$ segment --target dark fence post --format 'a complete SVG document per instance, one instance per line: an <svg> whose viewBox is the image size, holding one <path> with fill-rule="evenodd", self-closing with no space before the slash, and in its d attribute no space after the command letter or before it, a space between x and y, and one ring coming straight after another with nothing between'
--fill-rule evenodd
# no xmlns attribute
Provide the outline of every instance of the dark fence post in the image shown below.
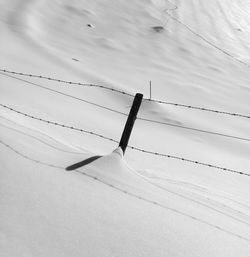
<svg viewBox="0 0 250 257"><path fill-rule="evenodd" d="M121 139L119 144L119 148L120 146L124 155L128 144L128 143L134 124L135 120L143 98L143 94L137 93L135 96L130 112L125 125Z"/></svg>

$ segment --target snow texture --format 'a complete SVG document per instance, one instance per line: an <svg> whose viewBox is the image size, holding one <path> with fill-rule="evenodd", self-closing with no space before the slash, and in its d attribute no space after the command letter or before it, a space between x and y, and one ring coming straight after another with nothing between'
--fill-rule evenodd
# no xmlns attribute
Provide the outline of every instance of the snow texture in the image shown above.
<svg viewBox="0 0 250 257"><path fill-rule="evenodd" d="M127 95L97 87L69 84L41 78L8 73L4 70L33 74L62 80L110 87L134 95L138 92L149 98L149 81L152 81L152 99L213 109L250 116L250 31L250 3L245 0L204 0L196 1L132 0L128 1L116 0L53 0L0 0L0 146L0 257L7 257L69 257L169 257L245 257L250 256L250 177L187 162L138 151L128 148L124 157L118 144L133 98ZM153 152L157 152L202 162L250 174L250 119L162 104L150 101L143 101L130 141L130 145ZM66 167L94 156L102 157L74 171L67 171ZM43 120L39 120L24 115L20 112ZM2 105L10 107L18 112L8 109Z"/></svg>

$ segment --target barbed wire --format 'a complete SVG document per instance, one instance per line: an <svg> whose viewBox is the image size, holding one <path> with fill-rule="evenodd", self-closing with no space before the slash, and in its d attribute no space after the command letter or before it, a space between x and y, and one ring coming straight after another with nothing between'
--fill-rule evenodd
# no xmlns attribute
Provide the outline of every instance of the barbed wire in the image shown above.
<svg viewBox="0 0 250 257"><path fill-rule="evenodd" d="M69 81L55 78L45 76L26 73L13 71L8 70L4 69L0 69L1 72L7 73L15 75L24 76L32 78L44 79L45 80L53 81L66 84L79 86L90 87L94 87L103 89L119 93L125 95L133 97L133 95L124 91L114 88L107 86L96 84L85 83Z"/></svg>
<svg viewBox="0 0 250 257"><path fill-rule="evenodd" d="M132 146L128 146L128 148L139 151L145 153L162 157L166 157L172 159L174 159L186 162L203 166L216 169L223 171L225 171L239 174L241 175L250 176L250 173L243 172L238 170L229 169L229 168L222 167L215 165L206 163L193 160L177 156L167 154L156 152L150 151Z"/></svg>
<svg viewBox="0 0 250 257"><path fill-rule="evenodd" d="M19 111L12 108L3 104L0 104L2 107L14 112L22 115L29 118L40 121L53 125L69 129L74 130L80 132L81 132L92 135L108 140L112 142L119 143L119 141L113 139L102 135L94 132L83 129L68 125L59 123L57 122L52 121L41 118L36 117L32 115Z"/></svg>
<svg viewBox="0 0 250 257"><path fill-rule="evenodd" d="M85 86L94 87L101 89L104 89L112 91L121 94L131 97L134 97L134 95L111 87L100 85L95 84L91 84L76 82L63 80L44 76L25 73L7 70L5 69L0 69L0 72L8 73L10 74L23 76L30 77L52 81L54 81L71 85ZM179 103L160 100L147 98L144 98L144 101L153 102L166 105L172 105L172 106L185 108L214 113L219 114L237 117L242 118L250 119L250 115L246 115L232 112L217 110L205 107L198 107L196 106Z"/></svg>
<svg viewBox="0 0 250 257"><path fill-rule="evenodd" d="M206 167L220 170L226 172L236 173L237 174L246 176L250 176L250 173L248 173L241 171L215 165L198 161L193 160L177 156L162 153L158 152L155 152L129 145L128 148L144 153L145 153L157 156L164 157L190 163ZM95 132L90 131L80 128L76 128L76 127L63 124L57 122L51 121L41 118L36 117L32 115L16 110L10 107L3 104L0 104L0 106L9 110L17 113L29 118L47 123L53 125L73 130L92 135L109 141L115 143L119 143L119 141L114 139Z"/></svg>
<svg viewBox="0 0 250 257"><path fill-rule="evenodd" d="M250 239L238 234L225 229L217 225L215 225L198 217L189 214L174 208L170 207L159 202L154 200L149 199L139 195L117 186L98 177L94 175L92 175L86 172L81 169L81 171L79 170L74 170L74 172L76 172L82 175L107 186L123 194L127 195L136 199L153 205L166 210L171 211L180 215L190 218L195 221L200 223L205 224L217 230L223 231L225 233L229 234L238 238L245 241L250 242ZM51 164L32 158L29 156L20 152L13 147L6 143L1 140L0 139L0 144L1 144L15 153L23 158L38 164L53 168L56 168L65 171L64 167L59 166L57 165Z"/></svg>
<svg viewBox="0 0 250 257"><path fill-rule="evenodd" d="M15 76L7 74L4 74L4 75L21 81L46 90L65 96L73 99L79 101L83 102L108 111L122 115L127 117L129 115L125 113L100 104L95 103L88 100L70 95L38 84L20 78L16 78ZM179 128L198 132L203 133L219 136L230 138L238 140L241 140L250 142L250 139L244 138L242 137L229 135L217 132L210 131L181 125L154 120L141 117L138 117L138 119L144 121L167 126L175 127Z"/></svg>
<svg viewBox="0 0 250 257"><path fill-rule="evenodd" d="M98 104L85 99L74 96L58 91L39 84L37 84L33 82L28 81L20 78L15 77L11 75L6 74L2 74L4 75L15 79L26 83L46 90L49 91L65 96L81 102L87 103L88 104L102 109L107 110L114 113L120 114L125 116L129 116L127 114L113 109L105 106L103 105ZM1 71L0 73L1 75Z"/></svg>
<svg viewBox="0 0 250 257"><path fill-rule="evenodd" d="M250 65L250 64L247 63L236 57L227 51L219 47L215 44L210 41L203 36L193 30L192 28L185 24L180 20L172 15L169 11L174 11L178 9L178 6L169 1L166 1L170 3L175 7L172 9L165 8L163 12L165 12L169 18L173 20L183 26L190 32L194 35L202 40L214 48L238 62L248 67L249 69ZM150 99L146 99L146 100L163 104L171 105L181 107L192 109L220 114L229 115L237 117L245 118L250 119L250 115L246 115L237 113L230 112L217 110L204 107L200 107L183 104L171 102L156 100Z"/></svg>
<svg viewBox="0 0 250 257"><path fill-rule="evenodd" d="M175 106L178 107L183 107L185 108L198 110L203 111L215 113L220 114L229 115L231 116L245 118L250 119L250 115L246 115L237 113L230 112L217 110L204 107L200 107L189 105L183 104L172 102L165 101L152 99L147 98L143 100L145 100L150 102L154 102L162 104Z"/></svg>

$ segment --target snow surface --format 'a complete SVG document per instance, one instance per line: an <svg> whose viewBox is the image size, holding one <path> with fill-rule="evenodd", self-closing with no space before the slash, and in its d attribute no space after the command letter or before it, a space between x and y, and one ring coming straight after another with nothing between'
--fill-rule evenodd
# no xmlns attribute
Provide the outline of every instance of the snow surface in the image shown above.
<svg viewBox="0 0 250 257"><path fill-rule="evenodd" d="M26 117L0 106L0 257L84 256L93 257L149 257L172 256L223 257L250 256L250 177L128 149L124 158L116 143L96 136L56 126ZM97 0L93 1L79 0L0 0L0 69L28 73L77 82L97 84L112 87L133 94L140 92L149 98L149 81L152 80L152 97L155 99L250 115L249 101L250 97L250 3L245 0L176 1L152 0ZM241 171L250 174L250 119L222 115L143 101L138 117L244 138L245 140L220 136L141 120L137 120L130 141L131 145L154 152L160 152ZM22 112L44 119L94 132L119 141L127 117L87 103L89 101L128 114L132 101L132 97L97 88L72 85L0 72L0 103ZM66 167L94 155L104 155L100 159L75 171L65 171ZM154 27L164 28L157 32Z"/></svg>

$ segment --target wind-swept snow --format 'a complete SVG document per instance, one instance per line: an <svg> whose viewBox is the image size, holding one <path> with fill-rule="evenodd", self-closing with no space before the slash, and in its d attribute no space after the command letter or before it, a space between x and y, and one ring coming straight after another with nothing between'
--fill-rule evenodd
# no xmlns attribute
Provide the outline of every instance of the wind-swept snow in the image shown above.
<svg viewBox="0 0 250 257"><path fill-rule="evenodd" d="M81 255L94 256L110 256L114 255L123 256L164 256L168 255L183 256L187 250L191 256L195 256L199 253L208 256L219 253L231 256L238 254L246 255L249 248L248 234L249 218L244 206L238 206L238 211L231 207L204 197L196 195L199 189L193 191L190 196L182 194L182 189L162 189L143 178L126 165L120 149L75 172L67 172L63 168L67 163L66 159L76 159L72 153L67 153L54 149L30 136L25 135L19 136L19 143L14 143L18 133L2 126L1 133L12 135L6 138L9 143L7 148L1 140L1 151L7 159L2 162L1 181L1 189L3 193L1 200L2 217L4 221L1 231L3 256L42 256L48 254L55 256ZM198 239L200 245L195 245ZM207 250L207 243L211 244Z"/></svg>
<svg viewBox="0 0 250 257"><path fill-rule="evenodd" d="M117 147L133 97L100 88L73 84L8 73L3 70L33 74L63 80L107 86L132 94L139 92L149 98L149 81L152 80L152 97L159 100L242 114L249 117L250 80L249 31L250 4L246 1L211 1L115 0L76 1L20 0L10 1L0 0L0 105L0 205L0 256L8 257L19 256L48 256L157 257L162 256L245 257L250 255L250 177L243 174L250 174L250 119L219 114L152 102L143 101L130 141L131 145L141 149L192 160L238 171L242 174L209 168L192 163L137 151L128 147L125 158ZM104 156L76 171L65 171L66 167L96 155Z"/></svg>

